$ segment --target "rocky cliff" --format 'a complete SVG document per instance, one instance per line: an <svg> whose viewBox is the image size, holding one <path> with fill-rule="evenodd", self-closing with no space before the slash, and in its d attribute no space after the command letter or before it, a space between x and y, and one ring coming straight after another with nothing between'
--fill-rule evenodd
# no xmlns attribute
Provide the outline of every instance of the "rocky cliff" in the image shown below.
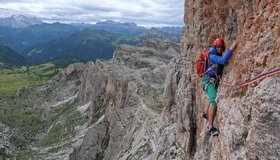
<svg viewBox="0 0 280 160"><path fill-rule="evenodd" d="M280 5L279 1L272 0L248 1L238 0L234 1L222 0L197 0L193 1L185 0L185 25L181 42L181 57L172 63L166 79L165 90L164 94L165 100L165 110L164 114L167 120L165 130L171 130L173 125L175 128L175 143L187 159L278 159L280 151L280 141L279 130L280 114L279 110L280 102L280 89L279 85L280 79L280 75L275 75L255 83L251 85L240 88L233 88L222 85L218 88L218 112L215 125L219 128L221 134L217 137L210 137L206 134L208 130L206 121L202 117L203 108L208 104L207 98L201 87L201 80L196 75L194 71L194 64L197 57L200 52L208 49L216 37L223 37L228 47L236 38L241 40L229 62L225 67L223 78L226 82L235 83L242 82L258 75L280 67L280 17L279 13Z"/></svg>
<svg viewBox="0 0 280 160"><path fill-rule="evenodd" d="M123 45L116 49L112 60L105 62L98 61L85 71L78 96L81 104L88 106L87 113L91 120L88 131L83 141L83 144L75 149L70 156L70 159L158 159L159 153L155 152L160 146L158 142L158 132L156 127L159 123L163 107L163 100L164 82L168 68L168 64L172 58L178 57L179 51L179 45L167 41L157 40L149 40L137 47Z"/></svg>

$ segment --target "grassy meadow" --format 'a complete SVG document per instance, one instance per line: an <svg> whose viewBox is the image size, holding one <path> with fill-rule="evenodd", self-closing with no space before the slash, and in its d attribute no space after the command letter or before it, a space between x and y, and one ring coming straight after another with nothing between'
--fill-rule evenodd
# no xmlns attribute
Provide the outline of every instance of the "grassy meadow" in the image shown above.
<svg viewBox="0 0 280 160"><path fill-rule="evenodd" d="M67 145L71 146L71 141L64 144L64 142L72 138L76 133L75 127L86 123L87 119L83 116L76 109L78 105L77 101L71 101L60 105L46 113L45 108L37 108L37 103L46 102L55 97L52 93L32 93L32 88L45 82L62 70L52 63L48 63L35 66L26 66L20 67L8 66L0 63L0 123L8 126L12 133L12 137L8 140L17 147L18 150L8 155L3 151L0 150L0 160L5 159L32 159L35 157L34 159L43 159L45 158L37 158L45 154L39 155L39 151L31 149L34 147L43 149L48 148L48 152L56 152ZM59 90L65 82L63 81L51 86L52 90ZM17 90L23 87L27 88L27 92L19 96L16 95ZM30 95L34 96L37 102L34 102L32 98L30 100ZM48 134L42 136L42 133L48 131Z"/></svg>
<svg viewBox="0 0 280 160"><path fill-rule="evenodd" d="M52 63L48 63L35 66L21 66L23 67L8 66L0 63L0 98L7 97L13 97L16 95L16 91L20 88L23 87L27 88L31 88L42 83L47 80L54 75L58 73L61 69L57 67Z"/></svg>

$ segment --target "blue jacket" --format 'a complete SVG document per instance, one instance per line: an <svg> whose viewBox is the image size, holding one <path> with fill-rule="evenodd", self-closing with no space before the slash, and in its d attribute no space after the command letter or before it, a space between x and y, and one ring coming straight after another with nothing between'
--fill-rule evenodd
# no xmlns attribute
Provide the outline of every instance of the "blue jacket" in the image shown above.
<svg viewBox="0 0 280 160"><path fill-rule="evenodd" d="M218 64L217 65L216 67L206 73L206 75L210 75L214 76L217 74L217 70L218 66L217 68L218 65L222 65L226 63L228 61L232 54L232 51L229 49L228 48L224 56L219 56L217 50L215 48L211 47L210 48L210 54L209 56L210 62L208 62L206 69L207 69L214 64Z"/></svg>

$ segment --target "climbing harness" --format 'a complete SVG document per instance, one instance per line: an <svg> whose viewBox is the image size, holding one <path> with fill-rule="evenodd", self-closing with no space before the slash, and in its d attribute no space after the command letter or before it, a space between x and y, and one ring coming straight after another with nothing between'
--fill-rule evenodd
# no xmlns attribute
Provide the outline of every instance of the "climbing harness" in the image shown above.
<svg viewBox="0 0 280 160"><path fill-rule="evenodd" d="M206 91L210 83L212 83L215 87L216 83L215 80L216 82L215 78L211 78L206 82L204 82L205 87L203 87L203 90Z"/></svg>
<svg viewBox="0 0 280 160"><path fill-rule="evenodd" d="M207 72L212 71L214 71L212 70L218 66L217 64L214 64L211 66L204 72L199 76L201 76L205 75Z"/></svg>
<svg viewBox="0 0 280 160"><path fill-rule="evenodd" d="M253 78L240 83L233 84L223 81L223 79L219 76L217 77L221 80L222 84L223 84L230 87L242 87L250 84L265 78L273 75L278 74L280 73L280 69L274 69L276 70L272 70L272 71L261 74Z"/></svg>

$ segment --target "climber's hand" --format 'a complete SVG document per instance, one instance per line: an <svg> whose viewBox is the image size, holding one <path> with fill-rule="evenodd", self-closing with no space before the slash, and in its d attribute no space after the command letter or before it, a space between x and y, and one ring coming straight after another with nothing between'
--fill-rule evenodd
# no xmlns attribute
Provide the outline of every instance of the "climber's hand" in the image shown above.
<svg viewBox="0 0 280 160"><path fill-rule="evenodd" d="M236 42L235 40L229 49L232 51L236 48L236 44L237 45L239 41L237 39Z"/></svg>

